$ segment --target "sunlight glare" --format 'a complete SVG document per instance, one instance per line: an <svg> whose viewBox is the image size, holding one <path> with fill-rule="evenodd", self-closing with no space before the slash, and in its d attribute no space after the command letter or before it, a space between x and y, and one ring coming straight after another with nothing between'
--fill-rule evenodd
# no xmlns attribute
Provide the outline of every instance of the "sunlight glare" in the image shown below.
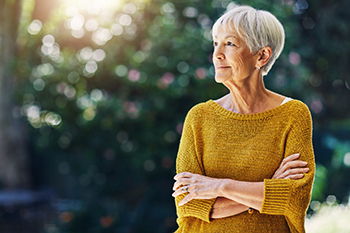
<svg viewBox="0 0 350 233"><path fill-rule="evenodd" d="M121 8L125 5L125 1L116 0L60 0L68 6L66 10L66 14L68 17L72 17L77 14L79 13L77 12L87 11L89 14L94 15L100 14L102 9L108 9L112 10L114 9ZM132 9L132 5L127 8Z"/></svg>

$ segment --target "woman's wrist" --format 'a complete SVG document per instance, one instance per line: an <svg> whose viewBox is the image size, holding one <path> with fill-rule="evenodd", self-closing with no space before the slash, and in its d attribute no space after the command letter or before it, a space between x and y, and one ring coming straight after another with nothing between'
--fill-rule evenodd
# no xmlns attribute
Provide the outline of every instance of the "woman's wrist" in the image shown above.
<svg viewBox="0 0 350 233"><path fill-rule="evenodd" d="M229 193L232 192L232 188L234 187L234 182L236 181L229 179L221 179L220 184L217 189L218 197L224 197L230 199Z"/></svg>
<svg viewBox="0 0 350 233"><path fill-rule="evenodd" d="M239 214L248 210L248 207L229 199L221 197L219 197L214 204L210 213L210 218L213 219L223 218L233 216Z"/></svg>

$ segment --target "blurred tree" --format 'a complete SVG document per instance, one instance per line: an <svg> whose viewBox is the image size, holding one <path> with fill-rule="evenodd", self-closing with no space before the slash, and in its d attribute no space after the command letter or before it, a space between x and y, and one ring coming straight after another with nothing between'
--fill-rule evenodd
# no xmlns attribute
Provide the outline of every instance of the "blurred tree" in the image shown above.
<svg viewBox="0 0 350 233"><path fill-rule="evenodd" d="M6 0L4 1L0 1L0 162L0 181L3 188L26 188L30 186L31 182L31 177L29 169L29 160L27 148L25 141L26 130L24 129L19 120L13 117L16 111L15 106L13 101L14 97L15 69L16 65L16 48L17 32L19 25L19 21L21 13L21 0Z"/></svg>

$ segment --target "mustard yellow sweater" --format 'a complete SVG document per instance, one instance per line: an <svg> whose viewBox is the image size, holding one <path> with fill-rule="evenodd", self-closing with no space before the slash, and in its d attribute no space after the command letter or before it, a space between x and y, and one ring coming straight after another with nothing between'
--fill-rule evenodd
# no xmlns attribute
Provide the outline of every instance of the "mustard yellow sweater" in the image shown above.
<svg viewBox="0 0 350 233"><path fill-rule="evenodd" d="M282 233L287 232L304 232L304 222L306 211L310 201L312 185L315 171L314 155L312 144L312 122L310 113L306 105L297 100L293 100L273 109L258 114L239 114L226 110L214 101L210 100L205 103L198 104L191 109L186 117L176 162L177 174L186 171L217 178L228 178L241 181L259 182L264 181L264 198L261 211L254 211L253 215L246 212L226 218L210 220L209 213L216 199L206 200L193 200L180 208L177 204L182 200L186 194L175 197L178 218L177 222L179 226L177 232L192 233L203 232L207 233L230 232L257 232L261 233L268 232ZM304 178L298 180L282 179L271 179L283 159L294 153L300 153L300 159L308 162L309 171Z"/></svg>

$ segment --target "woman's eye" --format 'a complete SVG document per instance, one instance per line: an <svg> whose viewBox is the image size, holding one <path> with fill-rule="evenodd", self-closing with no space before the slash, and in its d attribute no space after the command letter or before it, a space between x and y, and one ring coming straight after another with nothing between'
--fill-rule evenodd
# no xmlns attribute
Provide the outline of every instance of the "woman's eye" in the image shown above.
<svg viewBox="0 0 350 233"><path fill-rule="evenodd" d="M235 44L229 41L228 40L227 45L231 46L235 46Z"/></svg>
<svg viewBox="0 0 350 233"><path fill-rule="evenodd" d="M218 42L214 42L213 45L216 46L218 45Z"/></svg>

